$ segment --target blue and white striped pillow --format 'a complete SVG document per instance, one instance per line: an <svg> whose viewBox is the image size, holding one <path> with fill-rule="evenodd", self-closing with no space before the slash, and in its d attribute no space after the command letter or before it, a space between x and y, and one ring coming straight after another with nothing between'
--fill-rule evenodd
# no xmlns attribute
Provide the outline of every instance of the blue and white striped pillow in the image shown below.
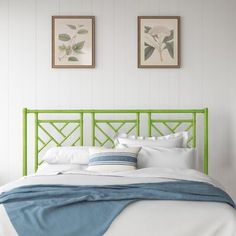
<svg viewBox="0 0 236 236"><path fill-rule="evenodd" d="M139 152L140 148L141 147L131 147L129 148L108 149L106 148L90 148L89 151L90 155L89 158L89 162L87 170L91 171L102 172L109 172L126 171L135 170L137 165L137 156Z"/></svg>

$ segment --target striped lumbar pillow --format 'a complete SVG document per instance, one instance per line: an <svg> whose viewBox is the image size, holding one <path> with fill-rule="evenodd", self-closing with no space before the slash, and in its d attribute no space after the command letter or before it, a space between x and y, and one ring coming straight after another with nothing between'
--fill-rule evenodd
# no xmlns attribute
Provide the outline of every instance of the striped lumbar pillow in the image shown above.
<svg viewBox="0 0 236 236"><path fill-rule="evenodd" d="M91 171L102 172L107 172L126 171L134 170L136 169L137 161L137 156L140 149L140 147L121 148L115 149L100 148L96 147L98 148L90 148L89 151L90 156L89 157L89 162L87 170Z"/></svg>

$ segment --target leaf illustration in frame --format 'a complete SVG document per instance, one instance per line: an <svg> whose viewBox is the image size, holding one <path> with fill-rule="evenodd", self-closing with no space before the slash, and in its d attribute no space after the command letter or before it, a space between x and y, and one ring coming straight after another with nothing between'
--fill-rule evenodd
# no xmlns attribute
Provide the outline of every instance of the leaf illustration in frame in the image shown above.
<svg viewBox="0 0 236 236"><path fill-rule="evenodd" d="M76 26L71 24L66 25L71 29L75 30L76 28Z"/></svg>
<svg viewBox="0 0 236 236"><path fill-rule="evenodd" d="M173 49L174 45L174 42L172 41L170 42L165 42L165 46L163 50L166 49L167 49L171 57L174 58L174 47Z"/></svg>
<svg viewBox="0 0 236 236"><path fill-rule="evenodd" d="M73 45L72 48L75 53L81 53L81 51L80 50L84 47L85 41L80 41L82 42L79 42Z"/></svg>
<svg viewBox="0 0 236 236"><path fill-rule="evenodd" d="M68 61L78 61L78 58L73 56L72 56L68 58Z"/></svg>
<svg viewBox="0 0 236 236"><path fill-rule="evenodd" d="M166 36L163 41L164 42L171 41L174 37L174 30L169 31L171 32L169 36Z"/></svg>
<svg viewBox="0 0 236 236"><path fill-rule="evenodd" d="M147 33L148 33L151 28L150 26L144 26L144 32Z"/></svg>
<svg viewBox="0 0 236 236"><path fill-rule="evenodd" d="M85 29L81 29L76 33L81 34L87 34L88 32L89 31Z"/></svg>
<svg viewBox="0 0 236 236"><path fill-rule="evenodd" d="M150 45L146 43L145 42L145 46L147 46L145 49L145 60L147 60L150 56L151 58L151 56L153 53L155 49L155 48Z"/></svg>
<svg viewBox="0 0 236 236"><path fill-rule="evenodd" d="M64 41L69 41L71 39L70 35L66 34L59 34L58 37L59 40Z"/></svg>
<svg viewBox="0 0 236 236"><path fill-rule="evenodd" d="M66 50L66 46L63 44L64 45L59 45L58 48L61 52L62 51Z"/></svg>

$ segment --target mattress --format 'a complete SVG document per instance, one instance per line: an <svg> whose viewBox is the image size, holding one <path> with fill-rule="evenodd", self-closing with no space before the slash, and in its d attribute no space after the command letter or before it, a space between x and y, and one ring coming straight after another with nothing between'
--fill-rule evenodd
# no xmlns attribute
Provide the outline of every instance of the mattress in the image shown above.
<svg viewBox="0 0 236 236"><path fill-rule="evenodd" d="M204 202L196 201L154 200L141 200L128 205L112 222L104 235L107 236L129 236L153 235L172 236L227 236L236 236L236 212L233 207L225 203L202 201ZM42 174L36 174L21 178L0 188L0 193L8 191L21 186L26 186L50 184L77 185L81 186L86 185L112 185L144 183L157 183L181 180L196 181L207 183L222 188L222 186L214 180L207 176L195 170L167 169L154 167L152 168L146 168L134 171L112 174L101 174L82 171L51 172ZM0 205L0 236L14 236L18 235L3 205Z"/></svg>

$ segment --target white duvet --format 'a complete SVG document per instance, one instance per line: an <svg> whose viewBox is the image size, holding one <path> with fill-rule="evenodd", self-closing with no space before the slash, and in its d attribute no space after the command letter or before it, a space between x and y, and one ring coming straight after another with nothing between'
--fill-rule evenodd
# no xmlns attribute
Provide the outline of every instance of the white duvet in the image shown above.
<svg viewBox="0 0 236 236"><path fill-rule="evenodd" d="M227 204L221 203L204 202L174 201L153 200L151 201L141 201L131 204L125 209L121 213L113 222L105 234L105 236L236 236L236 210ZM123 184L154 182L181 180L189 180L206 182L219 187L218 183L205 175L199 172L192 170L168 169L160 169L155 167L142 169L130 172L115 174L96 174L85 171L68 171L60 174L56 172L49 172L28 176L6 185L0 188L0 193L7 191L13 188L25 185L46 184L96 185ZM0 204L0 236L15 236L17 235L5 211L4 207Z"/></svg>

